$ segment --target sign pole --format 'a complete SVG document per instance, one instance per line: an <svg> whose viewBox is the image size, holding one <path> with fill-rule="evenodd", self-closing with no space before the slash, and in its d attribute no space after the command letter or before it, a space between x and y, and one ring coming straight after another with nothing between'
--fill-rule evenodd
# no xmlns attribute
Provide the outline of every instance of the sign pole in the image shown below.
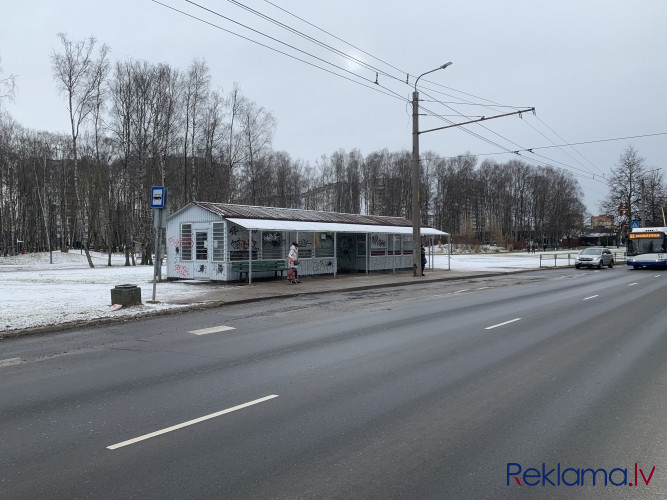
<svg viewBox="0 0 667 500"><path fill-rule="evenodd" d="M151 189L151 206L154 210L154 226L156 230L154 257L154 272L153 279L152 302L156 303L156 285L158 277L161 277L161 253L162 231L166 219L164 211L166 203L166 187L162 186L153 186Z"/></svg>

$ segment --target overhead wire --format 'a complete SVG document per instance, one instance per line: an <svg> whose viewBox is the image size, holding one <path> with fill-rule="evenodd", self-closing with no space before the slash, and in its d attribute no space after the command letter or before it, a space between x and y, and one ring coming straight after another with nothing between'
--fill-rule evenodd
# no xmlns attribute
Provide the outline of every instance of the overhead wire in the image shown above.
<svg viewBox="0 0 667 500"><path fill-rule="evenodd" d="M378 82L378 74L408 85L412 75L329 32L267 0L265 2L314 28L395 70L407 75L405 81L381 69L366 63L308 35L243 4L237 0L227 0L231 3L250 12L339 56L352 61L368 70L376 71L376 77L374 81L324 59L241 23L190 0L184 0L197 7L278 43L362 80L361 82L321 66L242 35L156 0L152 0L156 3L211 26L311 66L396 99L409 103L410 101L397 92ZM505 105L425 79L425 82L492 104L483 104L460 98L434 90L430 90L459 100L455 103L447 103L424 92L433 99L433 103L444 105L458 116L469 117L453 108L448 104L481 106L492 109L496 107L519 109L518 107ZM518 150L505 147L465 127L461 127L465 132L482 141L504 150L503 154L516 154L520 156L520 152L525 152L565 166L571 169L582 171L577 168L533 152L536 148L525 148L520 145L483 125L479 124L482 128L519 148ZM444 117L421 106L420 107L435 117L441 119L450 124L455 124ZM560 139L565 141L539 117L538 120ZM536 158L531 159L539 164L548 164ZM529 125L548 140L552 141L530 124ZM594 164L577 152L596 168ZM591 176L599 175L587 171ZM571 143L570 148L578 143ZM551 147L563 147L555 145ZM583 165L569 155L575 161Z"/></svg>
<svg viewBox="0 0 667 500"><path fill-rule="evenodd" d="M303 38L312 43L317 45L322 48L328 50L341 57L381 75L401 81L400 79L381 69L369 64L362 60L344 52L309 35L250 7L237 0L227 0L228 2L288 31L289 32ZM190 0L185 0L194 5L198 5Z"/></svg>
<svg viewBox="0 0 667 500"><path fill-rule="evenodd" d="M385 76L401 81L403 81L385 72L378 68L365 64L360 60L349 56L343 52L277 20L269 16L247 6L236 0L228 0L229 2L270 22L275 24L292 33L296 34L317 45L333 52L338 55L356 62L368 68L376 71L376 78L375 83L379 84L377 78L377 74L381 73ZM293 49L306 54L319 60L333 65L333 64L284 42L283 42L252 28L250 28L219 13L201 5L191 0L185 0L189 3L204 10L265 36L273 40L286 45ZM271 2L264 0L271 5L305 22L309 25L362 52L377 60L379 60L400 72L400 69L383 61L369 53L322 29L313 24L308 22L286 10L277 6ZM497 133L485 126L480 124L480 126L489 132L519 147L520 145ZM500 146L467 129L463 129L469 133L481 140L500 147ZM499 104L489 100L477 97L472 94L463 93L492 103L499 106ZM461 116L467 116L447 106L451 110ZM340 69L355 74L355 73L335 65ZM386 87L382 87L388 91L390 90ZM438 99L434 102L440 102Z"/></svg>
<svg viewBox="0 0 667 500"><path fill-rule="evenodd" d="M468 93L462 92L447 86L434 82L426 81L430 83L478 99L489 102L490 104L484 104L461 100L465 104L487 107L494 110L500 107L508 107L518 109L518 107L502 105L494 101L487 99ZM555 135L563 141L565 141L562 137L544 122L539 116L535 115L537 119ZM602 170L585 157L578 151L574 147L573 150L592 165L598 172L602 172ZM529 121L525 121L527 124L546 139L552 142L554 142L542 132L532 125ZM563 152L584 168L586 168L581 162L564 151ZM441 93L450 97L456 97L449 94L444 93L431 89L432 92Z"/></svg>
<svg viewBox="0 0 667 500"><path fill-rule="evenodd" d="M382 91L378 90L377 86L367 85L344 75L339 74L327 68L323 67L301 58L295 56L286 52L225 28L216 24L166 4L158 0L152 0L153 2L178 13L245 40L296 60L339 77L389 96L395 98L395 95ZM306 52L279 41L267 35L263 35L309 56L326 63L340 70L351 74L372 84L376 83L351 71L312 55ZM247 28L253 31L252 28Z"/></svg>
<svg viewBox="0 0 667 500"><path fill-rule="evenodd" d="M519 154L520 151L526 152L534 156L537 156L549 162L556 163L577 171L584 172L592 177L586 177L589 178L594 179L595 174L584 168L583 170L574 166L569 165L549 157L535 153L530 148L526 148L496 132L481 123L477 124L489 132L518 147L518 150L513 150L500 145L485 138L478 134L474 133L466 127L461 127L464 131L487 143L492 144L505 150L505 152L510 153ZM439 102L452 111L457 112L455 109L448 105L441 102L436 99L435 102ZM469 115L458 112L460 116L468 119L472 119ZM533 157L533 161L543 164L546 162ZM438 115L431 112L431 116L438 117ZM549 140L545 135L538 131L542 136ZM453 124L450 120L443 120L446 122ZM427 96L432 98L434 97L426 93Z"/></svg>

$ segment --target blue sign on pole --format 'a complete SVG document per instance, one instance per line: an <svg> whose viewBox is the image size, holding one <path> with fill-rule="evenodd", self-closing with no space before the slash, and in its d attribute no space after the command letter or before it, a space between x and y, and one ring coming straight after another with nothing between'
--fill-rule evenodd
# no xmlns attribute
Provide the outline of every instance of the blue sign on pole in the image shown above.
<svg viewBox="0 0 667 500"><path fill-rule="evenodd" d="M156 209L164 209L166 200L165 191L165 186L153 186L151 189L151 208Z"/></svg>
<svg viewBox="0 0 667 500"><path fill-rule="evenodd" d="M632 222L631 220L631 228L637 228L641 227L640 225L640 221L633 220Z"/></svg>

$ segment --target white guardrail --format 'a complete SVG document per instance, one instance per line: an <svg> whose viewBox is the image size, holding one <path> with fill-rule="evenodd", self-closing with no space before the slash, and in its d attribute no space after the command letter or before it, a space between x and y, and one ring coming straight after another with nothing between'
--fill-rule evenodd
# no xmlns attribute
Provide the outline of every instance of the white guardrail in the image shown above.
<svg viewBox="0 0 667 500"><path fill-rule="evenodd" d="M540 261L539 268L548 267L560 267L573 266L575 259L579 254L581 252L574 252L570 253L540 254ZM612 251L614 258L614 264L627 262L627 255L625 251Z"/></svg>

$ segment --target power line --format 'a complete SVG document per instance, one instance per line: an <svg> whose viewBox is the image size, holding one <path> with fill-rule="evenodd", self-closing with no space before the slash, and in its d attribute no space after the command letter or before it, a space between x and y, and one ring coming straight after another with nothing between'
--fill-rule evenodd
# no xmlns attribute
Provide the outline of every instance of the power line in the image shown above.
<svg viewBox="0 0 667 500"><path fill-rule="evenodd" d="M332 52L336 55L360 65L378 74L401 81L400 79L382 70L346 53L307 34L252 8L245 5L237 0L226 0L234 5L247 11L291 33L303 38L312 43L320 47ZM189 0L185 0L194 5L198 5Z"/></svg>
<svg viewBox="0 0 667 500"><path fill-rule="evenodd" d="M370 57L375 60L380 62L398 71L402 74L406 72L381 59L350 43L304 19L281 7L275 4L268 0L263 0L267 3L291 16L308 25L324 33L341 42Z"/></svg>
<svg viewBox="0 0 667 500"><path fill-rule="evenodd" d="M569 146L590 144L623 140L643 138L658 136L667 135L667 132L659 132L657 133L646 134L640 135L630 136L614 138L602 139L586 141L549 146L543 146L530 148L530 150L543 149L558 147L564 147Z"/></svg>
<svg viewBox="0 0 667 500"><path fill-rule="evenodd" d="M275 48L263 43L222 27L216 24L193 15L171 6L163 3L158 0L152 0L153 2L178 13L240 38L273 51L334 75L354 83L389 96L395 98L396 96L380 90L376 87L357 81L311 62ZM291 46L255 30L249 29L265 36L287 46L316 59L326 63L340 70L351 74L369 83L373 84L376 83L363 77L351 71L324 60L306 52Z"/></svg>
<svg viewBox="0 0 667 500"><path fill-rule="evenodd" d="M155 0L156 3L211 26L284 55L352 82L377 91L383 94L410 103L396 92L379 83L378 74L408 85L409 73L404 81L387 73L301 32L260 12L250 8L235 0L227 0L236 5L279 26L284 29L336 54L359 64L367 69L376 70L375 81L370 80L356 73L264 33L189 0L185 0L190 4L278 43L364 81L363 83L293 55L224 28L215 24ZM462 127L465 132L478 139L502 149L507 153L513 153L521 156L519 152L525 152L568 167L575 170L579 169L534 153L534 148L524 148L520 145L485 126L481 125L487 131L520 148L514 150L505 147L477 133ZM269 1L265 0L269 4L286 13L369 56L398 71L402 71L383 60L291 13ZM450 104L463 105L475 105L493 109L493 107L516 108L512 106L506 106L484 98L433 82L428 82L452 91L491 103L485 104L462 100ZM435 102L443 105L458 115L464 117L468 117L437 98ZM447 123L453 124L453 122L421 106L420 107ZM560 138L547 124L540 120L550 130ZM538 159L532 159L539 163L545 163ZM545 135L538 131L544 137L548 139ZM571 143L570 147L577 143Z"/></svg>

